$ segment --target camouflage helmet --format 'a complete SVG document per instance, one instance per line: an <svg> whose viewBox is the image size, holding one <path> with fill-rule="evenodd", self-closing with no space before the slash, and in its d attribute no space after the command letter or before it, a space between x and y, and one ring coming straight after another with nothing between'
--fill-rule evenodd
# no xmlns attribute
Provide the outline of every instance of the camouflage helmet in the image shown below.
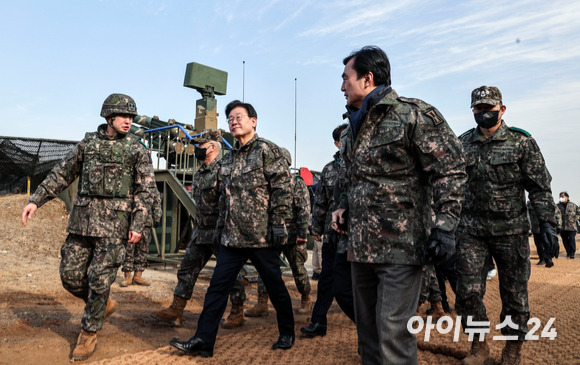
<svg viewBox="0 0 580 365"><path fill-rule="evenodd" d="M290 152L285 148L284 147L280 147L280 150L282 154L288 165L289 166L291 166L292 160Z"/></svg>
<svg viewBox="0 0 580 365"><path fill-rule="evenodd" d="M106 118L118 114L128 114L133 116L137 116L137 110L136 105L134 99L127 95L118 93L113 93L106 98L102 106L100 116Z"/></svg>

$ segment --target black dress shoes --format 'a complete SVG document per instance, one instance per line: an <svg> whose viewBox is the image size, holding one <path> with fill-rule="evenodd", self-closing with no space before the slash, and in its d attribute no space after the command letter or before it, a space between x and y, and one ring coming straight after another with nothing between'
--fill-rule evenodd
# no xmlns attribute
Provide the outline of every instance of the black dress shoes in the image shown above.
<svg viewBox="0 0 580 365"><path fill-rule="evenodd" d="M277 342L272 345L272 350L281 349L286 350L291 348L294 343L296 337L287 335L282 335L278 338Z"/></svg>
<svg viewBox="0 0 580 365"><path fill-rule="evenodd" d="M327 331L327 327L318 323L311 323L308 327L304 327L300 328L300 331L304 334L311 337L320 336L325 336Z"/></svg>
<svg viewBox="0 0 580 365"><path fill-rule="evenodd" d="M194 336L189 340L185 342L181 342L174 339L170 341L170 345L189 354L194 355L199 355L203 357L213 357L213 345L210 344L199 338Z"/></svg>

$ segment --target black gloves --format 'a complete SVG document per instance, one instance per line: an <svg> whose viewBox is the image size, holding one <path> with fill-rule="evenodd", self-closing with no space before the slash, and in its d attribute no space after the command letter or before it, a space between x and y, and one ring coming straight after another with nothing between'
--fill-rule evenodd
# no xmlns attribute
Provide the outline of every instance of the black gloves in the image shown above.
<svg viewBox="0 0 580 365"><path fill-rule="evenodd" d="M279 225L269 225L266 240L275 248L281 248L287 238L287 234L284 223Z"/></svg>
<svg viewBox="0 0 580 365"><path fill-rule="evenodd" d="M545 243L545 247L548 249L552 257L559 257L559 248L558 237L556 233L556 230L553 224L547 221L542 221L539 223L540 229L540 234L542 239Z"/></svg>
<svg viewBox="0 0 580 365"><path fill-rule="evenodd" d="M429 264L439 265L448 261L452 257L455 252L455 235L437 228L433 228L427 242L427 246L425 252L428 265Z"/></svg>

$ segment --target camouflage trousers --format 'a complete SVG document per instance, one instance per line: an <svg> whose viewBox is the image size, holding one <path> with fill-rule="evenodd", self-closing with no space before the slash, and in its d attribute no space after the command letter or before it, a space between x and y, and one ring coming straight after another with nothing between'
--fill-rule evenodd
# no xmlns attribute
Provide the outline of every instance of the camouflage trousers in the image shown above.
<svg viewBox="0 0 580 365"><path fill-rule="evenodd" d="M102 328L106 306L109 296L111 284L115 281L117 272L124 259L126 239L87 237L73 234L69 234L61 249L60 277L64 288L75 296L84 300L86 304L80 326L86 331L95 332Z"/></svg>
<svg viewBox="0 0 580 365"><path fill-rule="evenodd" d="M308 273L304 265L308 257L308 254L306 248L306 244L287 244L282 246L282 252L286 258L290 266L295 282L298 291L302 294L310 293L311 289ZM258 294L267 293L266 289L261 277L258 277ZM296 237L289 237L288 242L296 242Z"/></svg>
<svg viewBox="0 0 580 365"><path fill-rule="evenodd" d="M193 294L194 287L200 273L210 259L212 254L217 257L219 250L219 246L212 244L201 244L195 243L193 237L187 247L179 269L177 273L178 282L174 291L174 295L190 300ZM233 288L230 293L230 301L234 304L243 304L246 299L245 290L242 275L238 274Z"/></svg>
<svg viewBox="0 0 580 365"><path fill-rule="evenodd" d="M151 241L152 233L151 227L146 227L142 234L141 240L137 243L127 243L126 248L126 252L125 259L122 266L122 272L129 272L144 271L147 266L147 255L149 251L149 245Z"/></svg>
<svg viewBox="0 0 580 365"><path fill-rule="evenodd" d="M440 302L442 299L442 294L438 284L437 278L435 272L434 265L423 265L422 270L422 277L421 290L419 300L419 304L423 303L428 300L430 302Z"/></svg>
<svg viewBox="0 0 580 365"><path fill-rule="evenodd" d="M459 233L457 266L458 278L456 304L456 312L462 316L462 324L465 331L467 327L467 316L473 316L472 321L489 321L483 299L486 289L487 263L491 254L497 266L499 281L499 287L502 304L500 323L504 323L505 318L510 315L511 321L518 327L514 329L506 325L501 329L501 333L506 336L518 336L519 340L524 340L528 330L527 323L530 317L528 301L528 288L527 284L530 276L530 250L527 234L485 237L477 237L466 234Z"/></svg>

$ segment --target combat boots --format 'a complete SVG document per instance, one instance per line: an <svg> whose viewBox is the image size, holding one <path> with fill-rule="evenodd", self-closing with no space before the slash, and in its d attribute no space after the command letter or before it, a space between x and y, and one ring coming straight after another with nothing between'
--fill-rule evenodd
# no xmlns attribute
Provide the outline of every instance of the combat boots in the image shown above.
<svg viewBox="0 0 580 365"><path fill-rule="evenodd" d="M481 341L473 340L470 354L462 360L461 365L491 365L495 362L491 355L489 347L485 341L479 342Z"/></svg>
<svg viewBox="0 0 580 365"><path fill-rule="evenodd" d="M239 327L243 325L245 321L244 313L243 308L243 304L236 304L232 303L230 313L226 320L222 323L222 328L227 329L231 329Z"/></svg>
<svg viewBox="0 0 580 365"><path fill-rule="evenodd" d="M522 353L523 341L506 341L505 347L502 351L502 360L501 365L524 365L523 357Z"/></svg>
<svg viewBox="0 0 580 365"><path fill-rule="evenodd" d="M431 302L431 308L430 315L432 316L432 320L435 321L444 316L445 316L445 313L442 306L442 302L440 301L436 301L438 302Z"/></svg>
<svg viewBox="0 0 580 365"><path fill-rule="evenodd" d="M258 302L255 306L246 311L245 310L245 315L249 317L263 317L268 315L268 298L269 298L267 293L264 293L259 295Z"/></svg>
<svg viewBox="0 0 580 365"><path fill-rule="evenodd" d="M132 280L133 285L149 286L151 285L151 281L147 280L142 277L142 271L136 271L134 276Z"/></svg>
<svg viewBox="0 0 580 365"><path fill-rule="evenodd" d="M169 308L159 311L150 313L150 317L154 319L168 323L178 327L182 325L184 309L188 301L184 298L174 295L173 303L171 304Z"/></svg>
<svg viewBox="0 0 580 365"><path fill-rule="evenodd" d="M309 314L311 310L311 304L310 293L306 293L302 294L300 307L295 311L299 314Z"/></svg>
<svg viewBox="0 0 580 365"><path fill-rule="evenodd" d="M77 340L76 346L72 353L72 361L80 361L88 359L94 352L97 344L97 336L96 332L89 332L82 329L80 334Z"/></svg>
<svg viewBox="0 0 580 365"><path fill-rule="evenodd" d="M120 284L121 287L126 287L130 285L132 285L132 273L130 272L124 272L124 279Z"/></svg>

